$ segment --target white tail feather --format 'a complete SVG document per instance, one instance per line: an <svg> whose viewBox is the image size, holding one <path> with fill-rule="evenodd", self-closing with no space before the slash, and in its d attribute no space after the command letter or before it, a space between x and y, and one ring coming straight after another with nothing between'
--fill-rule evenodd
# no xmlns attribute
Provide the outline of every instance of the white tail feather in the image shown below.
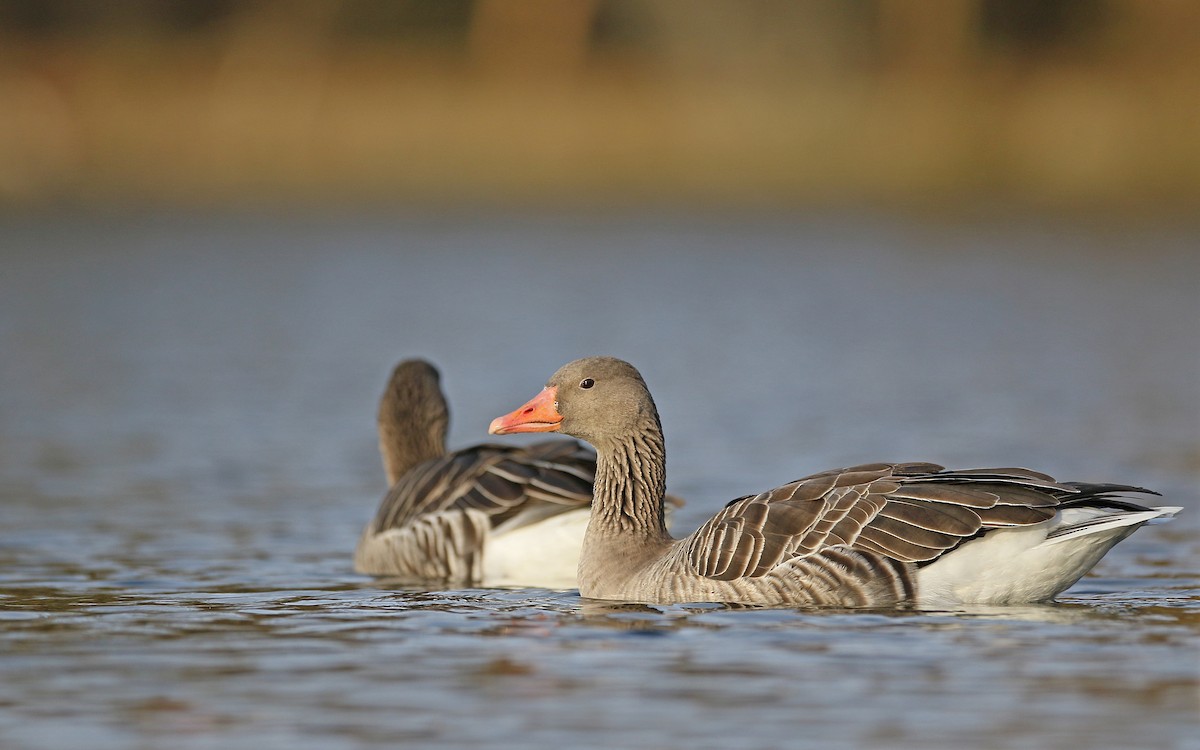
<svg viewBox="0 0 1200 750"><path fill-rule="evenodd" d="M1182 509L1181 507L1165 506L1136 511L1114 510L1102 508L1073 508L1063 511L1063 524L1052 529L1047 536L1046 545L1057 544L1070 541L1079 537L1127 526L1138 526L1148 523L1162 522L1169 519ZM1087 513L1086 517L1076 520L1082 513Z"/></svg>
<svg viewBox="0 0 1200 750"><path fill-rule="evenodd" d="M1076 583L1116 544L1145 523L1169 518L1179 511L1178 506L1129 511L1099 507L1072 507L1063 509L1052 519L1037 525L993 531L967 542L918 572L918 605L925 607L951 607L964 604L1017 604L1047 601Z"/></svg>

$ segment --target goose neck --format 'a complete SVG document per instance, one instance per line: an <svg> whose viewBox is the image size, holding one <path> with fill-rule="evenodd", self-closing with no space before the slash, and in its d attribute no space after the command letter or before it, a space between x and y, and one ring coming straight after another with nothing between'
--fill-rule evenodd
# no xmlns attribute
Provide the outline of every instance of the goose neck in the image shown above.
<svg viewBox="0 0 1200 750"><path fill-rule="evenodd" d="M379 426L380 449L390 485L394 485L401 477L418 464L443 456L446 452L444 433L431 429L407 429L391 420L381 418Z"/></svg>
<svg viewBox="0 0 1200 750"><path fill-rule="evenodd" d="M631 435L597 446L598 461L594 492L593 517L600 528L625 533L634 533L656 538L666 536L663 504L665 493L665 448L661 428L655 419L645 424Z"/></svg>

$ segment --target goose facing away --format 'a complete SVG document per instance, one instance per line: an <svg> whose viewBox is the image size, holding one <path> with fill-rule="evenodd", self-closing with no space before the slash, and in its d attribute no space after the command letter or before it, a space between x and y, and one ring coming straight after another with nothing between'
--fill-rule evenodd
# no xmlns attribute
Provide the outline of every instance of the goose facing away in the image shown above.
<svg viewBox="0 0 1200 750"><path fill-rule="evenodd" d="M580 550L590 508L596 456L575 440L556 440L523 447L480 445L449 453L444 445L450 417L437 369L423 360L406 360L396 365L379 405L378 422L380 449L390 488L374 517L360 536L354 559L356 572L417 582L574 588Z"/></svg>
<svg viewBox="0 0 1200 750"><path fill-rule="evenodd" d="M876 607L910 604L927 607L1048 601L1076 582L1113 546L1148 521L1172 516L1179 508L1147 508L1119 497L1124 493L1157 493L1126 485L1059 482L1040 472L1011 468L949 471L930 463L869 464L819 473L762 493L734 500L690 535L676 541L664 530L662 506L665 470L664 439L656 406L639 372L628 363L606 356L573 361L556 372L537 396L520 408L491 422L490 433L561 432L592 443L598 455L592 517L585 535L579 570L579 590L584 597L656 603L714 601L769 605Z"/></svg>

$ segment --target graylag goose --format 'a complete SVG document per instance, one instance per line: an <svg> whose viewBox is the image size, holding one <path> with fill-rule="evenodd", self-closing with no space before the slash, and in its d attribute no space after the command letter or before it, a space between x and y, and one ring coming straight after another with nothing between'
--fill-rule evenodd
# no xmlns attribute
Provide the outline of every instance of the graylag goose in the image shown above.
<svg viewBox="0 0 1200 750"><path fill-rule="evenodd" d="M380 402L378 417L380 449L390 489L358 542L354 560L356 572L411 581L494 586L511 585L574 589L581 543L590 508L596 456L573 439L542 442L525 447L480 445L448 453L445 442L450 416L437 369L423 360L406 360L396 366Z"/></svg>
<svg viewBox="0 0 1200 750"><path fill-rule="evenodd" d="M887 607L903 604L927 607L1030 603L1050 600L1082 577L1109 549L1147 521L1172 516L1179 508L1146 508L1119 496L1150 491L1125 485L1062 482L1028 469L1004 468L950 471L931 463L876 463L822 472L759 494L735 499L688 537L673 540L662 523L666 451L658 412L640 373L619 359L596 357L573 361L556 372L537 396L515 411L492 421L489 433L562 432L594 445L598 455L592 516L584 537L578 580L582 597L650 603L721 602L784 606Z"/></svg>

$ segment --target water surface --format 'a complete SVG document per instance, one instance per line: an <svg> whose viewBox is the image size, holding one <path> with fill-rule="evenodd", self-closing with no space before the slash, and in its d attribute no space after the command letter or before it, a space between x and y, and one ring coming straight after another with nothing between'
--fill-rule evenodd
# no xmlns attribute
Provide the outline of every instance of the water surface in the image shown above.
<svg viewBox="0 0 1200 750"><path fill-rule="evenodd" d="M1083 230L1056 225L931 227L856 216L815 219L456 217L233 218L222 216L17 219L0 226L0 707L0 748L689 747L1197 748L1200 675L1200 392L1200 237L1193 230ZM689 499L674 528L687 531L729 499L826 468L873 460L929 460L953 466L1027 465L1067 479L1128 482L1155 488L1186 511L1172 524L1140 530L1054 605L952 612L835 612L615 605L581 600L574 591L512 590L422 591L361 578L349 566L354 541L384 490L373 430L375 400L395 359L420 354L438 363L453 407L452 444L483 440L489 419L521 404L565 360L595 353L617 354L640 366L657 398L667 435L669 489Z"/></svg>

